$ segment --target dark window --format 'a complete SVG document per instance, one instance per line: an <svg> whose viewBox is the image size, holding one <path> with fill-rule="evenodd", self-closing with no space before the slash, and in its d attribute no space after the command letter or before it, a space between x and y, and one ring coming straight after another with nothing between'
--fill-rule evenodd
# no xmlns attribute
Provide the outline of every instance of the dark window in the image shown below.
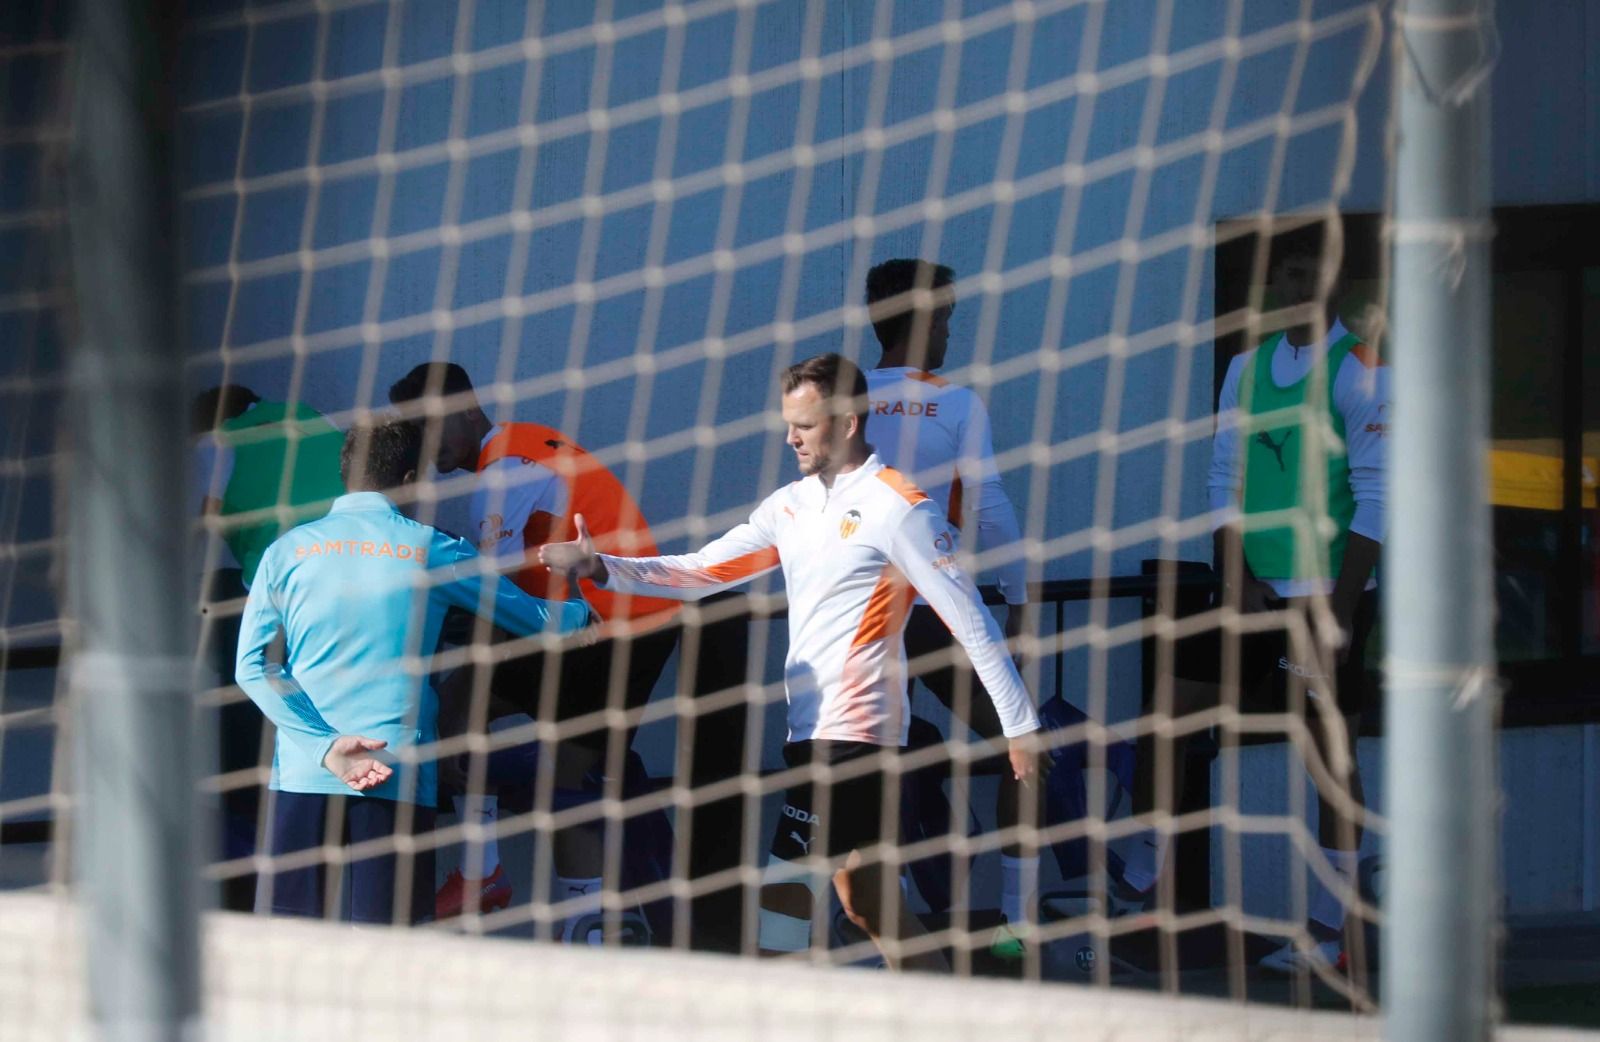
<svg viewBox="0 0 1600 1042"><path fill-rule="evenodd" d="M1490 472L1494 515L1495 588L1498 605L1496 644L1507 691L1503 719L1507 725L1600 720L1600 506L1595 499L1600 473L1600 205L1502 208L1495 213ZM1215 253L1216 379L1219 388L1230 358L1273 332L1256 322L1260 308L1273 306L1265 287L1267 264L1256 221L1219 223ZM1363 308L1382 300L1383 252L1380 217L1360 213L1341 218L1344 297L1340 311L1354 327Z"/></svg>

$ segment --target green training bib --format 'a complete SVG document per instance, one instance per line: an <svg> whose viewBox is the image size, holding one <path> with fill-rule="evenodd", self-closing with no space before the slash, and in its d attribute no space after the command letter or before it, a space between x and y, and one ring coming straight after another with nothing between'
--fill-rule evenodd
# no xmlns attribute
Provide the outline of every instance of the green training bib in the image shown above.
<svg viewBox="0 0 1600 1042"><path fill-rule="evenodd" d="M244 414L222 424L217 433L218 440L234 452L233 471L222 498L223 537L240 563L246 585L252 581L264 552L279 535L297 525L325 514L332 501L344 492L339 463L345 435L314 410L300 403L292 407L283 403L261 402Z"/></svg>
<svg viewBox="0 0 1600 1042"><path fill-rule="evenodd" d="M1264 343L1241 375L1239 411L1243 467L1243 544L1251 571L1261 579L1327 579L1337 577L1355 510L1343 419L1333 402L1333 384L1342 363L1361 340L1349 333L1331 347L1321 369L1323 386L1314 390L1316 367L1296 384L1281 389L1271 376L1272 357L1285 336L1281 333Z"/></svg>

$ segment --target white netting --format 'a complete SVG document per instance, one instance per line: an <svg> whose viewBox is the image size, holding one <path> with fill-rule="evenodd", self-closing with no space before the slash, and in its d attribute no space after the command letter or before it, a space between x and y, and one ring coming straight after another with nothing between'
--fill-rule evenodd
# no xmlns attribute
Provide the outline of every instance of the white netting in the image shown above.
<svg viewBox="0 0 1600 1042"><path fill-rule="evenodd" d="M300 1037L333 1029L401 1031L416 1039L504 1038L558 1025L563 1029L616 1038L893 1038L969 1039L1001 1028L1027 1038L1061 1035L1130 1042L1270 1042L1378 1039L1381 1025L1376 1018L1079 988L1045 989L1001 982L953 982L914 977L876 978L868 990L853 971L800 969L682 954L587 952L445 937L419 932L364 935L372 944L351 944L349 932L325 925L215 914L205 924L208 1026L235 1039ZM83 986L73 969L82 955L74 910L62 901L9 894L2 899L0 989L18 1040L87 1037ZM1496 1037L1509 1041L1550 1042L1593 1037L1577 1030L1505 1027ZM624 988L632 1001L616 1001Z"/></svg>
<svg viewBox="0 0 1600 1042"><path fill-rule="evenodd" d="M1242 1007L1211 1000L1137 996L1082 989L1045 990L1014 984L879 978L864 990L859 973L776 966L686 954L595 952L392 932L353 936L325 925L217 914L206 922L208 1028L236 1039L301 1037L333 1030L398 1031L418 1040L495 1038L553 1029L614 1038L901 1038L966 1039L1001 1029L1027 1037L1062 1034L1112 1040L1354 1040L1380 1037L1375 1018ZM0 991L18 1042L79 1036L88 1029L82 982L72 969L82 954L73 909L61 901L13 895L3 898ZM1559 1032L1526 1030L1503 1033L1504 1038L1557 1039Z"/></svg>
<svg viewBox="0 0 1600 1042"><path fill-rule="evenodd" d="M1211 559L1206 477L1223 336L1261 337L1269 231L1337 225L1354 191L1381 208L1383 92L1368 89L1385 34L1380 3L724 1L589 4L422 0L217 3L191 10L179 87L184 317L194 391L232 384L297 416L286 439L299 467L330 466L337 433L389 408L388 388L421 362L459 363L492 421L541 424L582 445L628 488L665 553L700 547L794 475L777 410L779 373L796 360L834 349L870 368L879 350L862 290L871 267L892 256L938 260L954 270L948 378L988 403L999 483L1020 519L1020 538L963 550L986 579L1023 565L1036 608L1018 645L1036 699L1070 705L1053 734L1084 806L998 831L994 750L961 741L966 725L920 683L911 706L929 743L896 759L894 774L937 773L900 844L910 907L959 974L1150 984L1213 994L1370 1008L1368 929L1349 930L1351 961L1269 978L1254 963L1288 939L1309 945L1307 872L1368 919L1372 893L1321 855L1303 778L1310 733L1299 712L1240 716L1237 696L1189 721L1188 730L1290 733L1295 753L1226 750L1213 765L1157 744L1157 779L1189 772L1210 795L1179 809L1206 847L1183 848L1147 910L1110 902L1107 844L1135 839L1125 757L1136 737L1176 732L1149 704L1166 696L1171 640L1214 625L1217 615L1174 610L1210 587L1158 562ZM771 926L769 841L781 825L786 787L816 775L784 766L782 584L686 611L668 636L617 642L610 683L538 659L543 696L508 700L490 679L489 659L546 645L493 643L489 624L446 625L446 649L417 648L393 666L464 697L467 729L401 760L463 759L467 794L495 790L499 816L472 820L447 796L431 833L346 844L336 815L298 852L272 857L271 730L232 680L233 620L245 605L238 545L215 535L248 519L302 520L326 487L277 460L269 502L231 501L251 440L202 451L199 491L223 502L205 531L200 703L215 732L204 758L213 813L210 871L229 907L245 910L300 869L326 867L320 914L348 916L347 861L399 851L402 881L435 858L427 894L502 865L502 884L437 929L754 953ZM895 980L861 1006L859 980L816 970L634 954L589 954L426 935L380 935L376 966L335 965L341 944L316 927L218 917L209 942L249 954L209 986L228 1029L293 1036L337 993L416 1034L488 1033L553 1017L569 1029L737 1034L1078 1029L1094 1038L1370 1037L1374 1023L1161 999ZM45 883L43 819L71 802L49 775L53 691L47 651L21 660L10 649L50 641L56 613L44 569L59 544L40 497L56 452L28 411L6 408L0 654L12 653L0 690L2 882ZM47 403L57 384L46 339L54 282L16 277L0 288L0 315L34 351L0 386L7 402ZM432 475L410 512L474 540L519 494L502 472ZM782 932L816 962L873 958L819 884ZM995 954L1011 845L1043 848L1039 903L1016 962ZM5 146L39 163L61 136L56 110L42 105L7 124ZM41 182L0 220L42 244L55 207ZM61 905L10 902L55 957L68 960ZM0 54L11 70L65 53L44 22ZM596 733L603 739L576 788L551 748ZM660 653L648 704L629 703L626 663ZM1218 286L1226 249L1252 254ZM42 1038L53 1031L39 1006L21 1021ZM934 651L916 665L960 664L959 651ZM436 451L450 433L431 422L424 443ZM1339 236L1325 235L1323 260L1338 264Z"/></svg>

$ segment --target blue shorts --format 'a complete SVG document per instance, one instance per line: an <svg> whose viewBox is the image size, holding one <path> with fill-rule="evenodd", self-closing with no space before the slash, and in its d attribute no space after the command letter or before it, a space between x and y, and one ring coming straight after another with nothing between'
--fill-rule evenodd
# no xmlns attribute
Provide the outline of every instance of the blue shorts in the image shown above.
<svg viewBox="0 0 1600 1042"><path fill-rule="evenodd" d="M330 845L346 846L394 837L400 831L414 836L433 830L434 809L380 798L272 791L268 797L273 809L267 850L273 858ZM390 843L382 851L349 863L349 892L344 902L350 921L363 924L416 923L432 916L435 881L433 849L421 850L398 857ZM341 919L337 908L328 908L326 859L319 859L315 864L262 873L258 880L258 908L269 908L273 914ZM405 900L397 903L397 888L406 888Z"/></svg>

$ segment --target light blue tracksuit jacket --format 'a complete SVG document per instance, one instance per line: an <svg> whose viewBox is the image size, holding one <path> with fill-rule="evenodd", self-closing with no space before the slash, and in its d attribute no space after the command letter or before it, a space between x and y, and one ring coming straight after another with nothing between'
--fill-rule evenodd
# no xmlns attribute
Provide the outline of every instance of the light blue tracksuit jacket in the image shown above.
<svg viewBox="0 0 1600 1042"><path fill-rule="evenodd" d="M493 571L468 543L406 517L380 492L358 492L337 498L326 516L285 532L264 554L243 615L236 666L236 682L278 728L271 787L294 793L356 794L321 763L337 736L355 734L387 741L380 755L396 768L389 781L361 795L434 804L438 773L433 758L408 756L408 751L436 741L437 697L427 680L427 659L436 648L446 608L453 605L488 616L499 626L517 635L581 628L589 619L588 606L583 601L549 602L530 596Z"/></svg>

